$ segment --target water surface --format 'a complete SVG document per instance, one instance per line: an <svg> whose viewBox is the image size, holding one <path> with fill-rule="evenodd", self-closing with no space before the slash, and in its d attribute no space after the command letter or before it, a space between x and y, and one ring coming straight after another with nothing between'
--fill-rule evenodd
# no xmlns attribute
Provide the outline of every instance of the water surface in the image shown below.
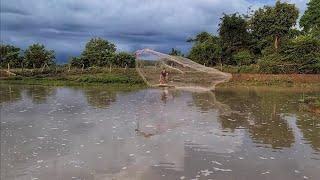
<svg viewBox="0 0 320 180"><path fill-rule="evenodd" d="M127 90L104 87L57 87L10 85L1 85L1 179L7 180L42 179L48 180L59 179L103 180L108 179L140 179L144 180L173 179L277 179L285 180L300 179L320 179L320 118L304 110L299 102L301 98L311 95L319 96L320 90L314 90L291 88L284 89L266 88L220 88L214 93L200 93L162 89Z"/></svg>

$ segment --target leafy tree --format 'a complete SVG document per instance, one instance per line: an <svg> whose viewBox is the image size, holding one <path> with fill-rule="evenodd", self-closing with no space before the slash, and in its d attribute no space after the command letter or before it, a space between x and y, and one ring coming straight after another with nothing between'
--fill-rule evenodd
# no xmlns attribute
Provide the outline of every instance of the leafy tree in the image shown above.
<svg viewBox="0 0 320 180"><path fill-rule="evenodd" d="M219 40L217 37L213 36L208 33L204 32L203 32L199 34L192 40L193 43L193 47L192 47L188 56L190 59L198 63L202 64L211 65L211 66L215 65L220 62L221 62L221 49L220 45Z"/></svg>
<svg viewBox="0 0 320 180"><path fill-rule="evenodd" d="M116 50L116 48L114 44L108 41L101 38L93 38L86 44L85 49L82 54L83 61L88 61L90 66L104 66L112 64L113 57Z"/></svg>
<svg viewBox="0 0 320 180"><path fill-rule="evenodd" d="M276 52L272 51L272 48L264 50L263 55L259 61L260 71L264 73L320 73L320 40L312 37L311 35L301 35L294 39L289 40L286 44L283 45L280 50Z"/></svg>
<svg viewBox="0 0 320 180"><path fill-rule="evenodd" d="M224 51L231 53L238 50L248 46L249 36L249 34L247 30L247 24L244 18L238 14L236 13L235 13L230 15L224 14L224 16L220 19L221 21L219 25L219 33L222 45L224 49Z"/></svg>
<svg viewBox="0 0 320 180"><path fill-rule="evenodd" d="M320 0L310 0L310 2L306 5L308 6L307 9L302 17L301 16L300 22L300 26L304 28L302 29L306 32L310 32L311 31L317 35L319 38L320 36Z"/></svg>
<svg viewBox="0 0 320 180"><path fill-rule="evenodd" d="M298 73L320 73L320 40L316 39L309 35L302 35L294 39L290 40L286 47L282 50L282 55L283 53L284 57L283 61L288 62L292 64L296 64Z"/></svg>
<svg viewBox="0 0 320 180"><path fill-rule="evenodd" d="M250 27L253 34L259 39L263 39L272 36L274 40L274 45L275 49L278 49L280 40L282 37L287 36L290 30L296 23L299 13L297 9L294 4L282 3L279 0L274 7L266 6L257 10L251 18L250 21Z"/></svg>
<svg viewBox="0 0 320 180"><path fill-rule="evenodd" d="M4 68L7 67L8 63L10 66L11 67L20 67L22 62L22 57L20 55L20 48L11 45L7 45L1 44L0 47L0 66Z"/></svg>
<svg viewBox="0 0 320 180"><path fill-rule="evenodd" d="M121 52L115 55L114 56L114 60L113 64L114 64L120 67L135 67L135 56L131 54L125 52Z"/></svg>
<svg viewBox="0 0 320 180"><path fill-rule="evenodd" d="M198 43L204 43L208 41L211 41L213 37L210 33L206 32L199 32L201 33L197 34L195 38L191 38L187 39L187 42Z"/></svg>
<svg viewBox="0 0 320 180"><path fill-rule="evenodd" d="M24 64L29 68L39 68L46 64L49 66L55 64L55 54L53 50L46 50L44 45L40 44L33 44L26 49L24 53Z"/></svg>
<svg viewBox="0 0 320 180"><path fill-rule="evenodd" d="M170 53L169 54L169 55L176 56L183 56L181 57L185 56L181 53L181 51L174 48L172 48Z"/></svg>

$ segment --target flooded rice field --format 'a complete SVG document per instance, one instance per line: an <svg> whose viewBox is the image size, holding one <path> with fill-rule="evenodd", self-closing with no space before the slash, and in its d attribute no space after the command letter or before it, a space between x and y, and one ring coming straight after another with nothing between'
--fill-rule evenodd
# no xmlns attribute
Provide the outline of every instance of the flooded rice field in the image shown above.
<svg viewBox="0 0 320 180"><path fill-rule="evenodd" d="M58 87L7 85L1 85L1 180L8 180L66 180L82 180L133 179L150 180L167 179L171 180L188 179L239 180L260 179L284 180L307 179L320 179L320 118L304 110L299 102L301 98L311 95L319 96L320 91L304 89L246 88L219 88L215 93L209 92L201 93L163 89L126 90L102 87Z"/></svg>

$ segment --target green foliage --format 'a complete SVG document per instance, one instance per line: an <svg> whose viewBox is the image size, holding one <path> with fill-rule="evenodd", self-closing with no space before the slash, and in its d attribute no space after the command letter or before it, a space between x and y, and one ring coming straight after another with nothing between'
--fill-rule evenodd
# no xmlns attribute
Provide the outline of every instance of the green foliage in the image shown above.
<svg viewBox="0 0 320 180"><path fill-rule="evenodd" d="M199 32L201 33L197 34L195 38L191 38L187 39L187 42L198 43L204 43L208 41L211 41L213 37L210 33L206 32Z"/></svg>
<svg viewBox="0 0 320 180"><path fill-rule="evenodd" d="M252 32L255 37L259 39L263 39L272 36L274 39L274 47L277 49L281 37L287 36L290 30L296 23L299 13L297 9L294 4L282 3L279 0L274 7L268 6L258 9L250 19L250 27Z"/></svg>
<svg viewBox="0 0 320 180"><path fill-rule="evenodd" d="M258 63L259 67L259 71L262 73L278 74L281 73L293 73L296 71L291 69L293 69L293 67L290 67L290 70L286 65L285 67L283 60L282 62L283 57L282 55L276 52L277 53L267 54L265 55L260 58Z"/></svg>
<svg viewBox="0 0 320 180"><path fill-rule="evenodd" d="M131 54L125 52L121 52L119 53L114 55L114 57L113 64L119 67L131 67L131 68L135 67L135 56Z"/></svg>
<svg viewBox="0 0 320 180"><path fill-rule="evenodd" d="M222 45L226 55L230 55L234 52L237 51L242 48L247 46L249 41L249 34L247 30L247 24L244 18L238 14L236 13L235 13L230 15L224 14L222 18L220 18L219 31L221 42Z"/></svg>
<svg viewBox="0 0 320 180"><path fill-rule="evenodd" d="M33 44L26 49L24 53L24 61L25 67L30 68L39 68L47 64L48 66L56 64L55 63L55 54L53 50L46 50L44 45L40 44Z"/></svg>
<svg viewBox="0 0 320 180"><path fill-rule="evenodd" d="M181 57L185 56L181 53L181 51L174 48L172 48L170 53L169 54L169 55L176 56L183 56Z"/></svg>
<svg viewBox="0 0 320 180"><path fill-rule="evenodd" d="M249 65L253 63L254 62L254 58L252 54L251 54L249 50L243 50L241 51L240 51L233 55L233 59L235 60L237 64L241 66L242 65Z"/></svg>
<svg viewBox="0 0 320 180"><path fill-rule="evenodd" d="M92 38L86 45L81 57L83 62L87 62L89 63L84 65L87 67L90 66L106 66L112 64L112 62L114 58L114 54L116 50L116 49L115 45L106 40L105 40L101 38Z"/></svg>
<svg viewBox="0 0 320 180"><path fill-rule="evenodd" d="M82 67L86 68L91 67L105 67L109 66L124 67L135 67L135 56L131 54L124 52L116 53L116 48L114 44L113 44L108 41L101 38L92 38L86 45L85 49L80 57L74 57L70 58L69 62L72 67Z"/></svg>
<svg viewBox="0 0 320 180"><path fill-rule="evenodd" d="M303 73L320 73L320 40L316 39L309 35L304 36L303 34L295 39L290 40L286 47L282 50L284 57L283 61L293 63L298 65L298 71L296 72Z"/></svg>
<svg viewBox="0 0 320 180"><path fill-rule="evenodd" d="M1 44L0 47L0 67L6 68L8 63L12 68L20 67L22 62L22 58L20 55L20 48L11 45L7 45Z"/></svg>
<svg viewBox="0 0 320 180"><path fill-rule="evenodd" d="M247 23L245 19L243 17L236 13L229 15L224 14L223 17L219 20L221 21L219 25L219 33L221 41L222 51L222 60L224 64L235 64L235 59L233 59L234 52L235 53L237 53L240 49L247 48L249 44L250 36L250 35L247 30Z"/></svg>
<svg viewBox="0 0 320 180"><path fill-rule="evenodd" d="M72 67L83 68L81 67L85 68L89 67L89 61L86 60L86 59L79 57L70 57L69 59L69 63L71 67Z"/></svg>
<svg viewBox="0 0 320 180"><path fill-rule="evenodd" d="M317 38L320 38L320 0L310 0L310 1L307 5L307 9L302 17L301 16L300 22L300 26L304 28L302 29L306 32L311 32L319 37Z"/></svg>
<svg viewBox="0 0 320 180"><path fill-rule="evenodd" d="M229 65L223 66L222 69L223 72L226 72L234 74L243 73L259 73L259 69L257 65L252 64L250 65L235 66ZM215 67L218 69L219 69L219 67Z"/></svg>
<svg viewBox="0 0 320 180"><path fill-rule="evenodd" d="M316 39L311 36L307 36L301 35L296 38L291 40L281 48L280 52L276 52L271 48L267 48L264 52L262 57L259 62L260 67L260 71L264 73L320 73L320 40Z"/></svg>
<svg viewBox="0 0 320 180"><path fill-rule="evenodd" d="M205 64L211 66L215 65L219 62L221 61L221 49L218 38L209 34L210 33L208 33L203 32L199 34L191 41L193 42L193 46L190 51L188 58L200 64Z"/></svg>

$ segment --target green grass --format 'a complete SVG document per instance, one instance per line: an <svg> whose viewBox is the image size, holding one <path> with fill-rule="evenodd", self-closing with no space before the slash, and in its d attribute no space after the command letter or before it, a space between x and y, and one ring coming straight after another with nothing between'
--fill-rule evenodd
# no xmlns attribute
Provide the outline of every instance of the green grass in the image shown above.
<svg viewBox="0 0 320 180"><path fill-rule="evenodd" d="M110 72L106 69L94 69L82 71L78 69L76 69L69 72L67 71L44 71L42 72L38 70L30 71L25 70L24 72L18 70L15 72L18 76L5 77L1 77L0 83L21 84L30 84L35 85L39 84L46 85L73 85L96 84L94 85L101 84L124 84L128 86L145 86L144 82L135 70L136 69L114 69Z"/></svg>

